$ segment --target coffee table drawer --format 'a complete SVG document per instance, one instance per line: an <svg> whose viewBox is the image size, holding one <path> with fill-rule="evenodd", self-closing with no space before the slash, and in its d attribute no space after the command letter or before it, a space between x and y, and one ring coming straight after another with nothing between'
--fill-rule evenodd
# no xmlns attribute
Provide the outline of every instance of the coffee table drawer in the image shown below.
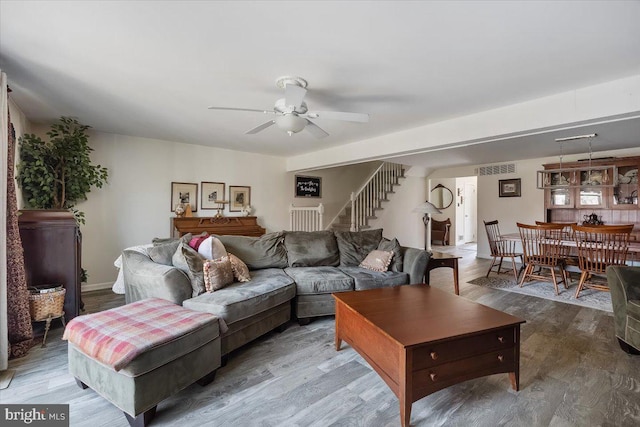
<svg viewBox="0 0 640 427"><path fill-rule="evenodd" d="M492 351L511 348L514 346L516 338L516 330L511 327L482 334L419 347L414 349L413 354L414 371L428 367L435 366L485 353Z"/></svg>
<svg viewBox="0 0 640 427"><path fill-rule="evenodd" d="M504 350L500 350L463 359L416 371L414 369L414 379L416 383L427 387L452 382L456 383L464 380L499 372L509 372L513 370L515 355L514 347Z"/></svg>

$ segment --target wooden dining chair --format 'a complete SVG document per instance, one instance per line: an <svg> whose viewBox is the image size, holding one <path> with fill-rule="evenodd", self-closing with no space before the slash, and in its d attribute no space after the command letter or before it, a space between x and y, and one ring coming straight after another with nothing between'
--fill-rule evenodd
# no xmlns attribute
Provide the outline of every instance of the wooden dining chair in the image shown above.
<svg viewBox="0 0 640 427"><path fill-rule="evenodd" d="M578 253L581 275L575 296L577 299L583 288L587 288L605 291L610 291L606 279L606 267L612 265L626 265L630 234L634 226L634 224L610 226L606 225L590 226L573 225Z"/></svg>
<svg viewBox="0 0 640 427"><path fill-rule="evenodd" d="M563 225L562 234L562 240L574 242L574 236L573 225L577 225L577 222L567 223L569 222L549 222L535 221L536 225ZM561 255L564 259L567 266L578 266L579 262L577 254L577 250L573 247L568 245L563 245ZM567 271L568 275L570 273Z"/></svg>
<svg viewBox="0 0 640 427"><path fill-rule="evenodd" d="M562 225L563 227L562 232L563 236L563 240L573 240L574 232L572 226L577 224L577 222L551 222L535 221L535 225Z"/></svg>
<svg viewBox="0 0 640 427"><path fill-rule="evenodd" d="M524 273L518 286L522 287L525 281L535 279L545 281L549 281L553 283L556 295L560 294L559 293L558 283L562 283L566 290L570 283L570 276L566 269L565 250L566 246L563 245L563 241L565 225L561 224L542 224L532 225L517 223L522 243L525 268ZM544 273L548 270L549 274Z"/></svg>
<svg viewBox="0 0 640 427"><path fill-rule="evenodd" d="M498 274L511 272L509 271L511 270L502 268L503 258L510 258L512 269L516 282L518 281L519 272L517 268L515 259L519 258L522 265L522 253L516 251L516 246L517 242L512 240L505 240L501 239L498 224L498 220L488 221L484 221L485 229L487 234L492 260L491 266L490 266L486 276L488 278L490 273L493 271Z"/></svg>

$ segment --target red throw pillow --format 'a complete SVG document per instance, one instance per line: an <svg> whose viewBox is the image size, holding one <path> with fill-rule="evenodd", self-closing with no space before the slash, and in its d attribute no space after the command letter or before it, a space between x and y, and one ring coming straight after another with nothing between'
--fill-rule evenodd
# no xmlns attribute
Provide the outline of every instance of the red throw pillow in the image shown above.
<svg viewBox="0 0 640 427"><path fill-rule="evenodd" d="M203 243L202 242L209 236L203 235L198 235L200 236L193 237L189 242L189 246L195 250L198 251L199 246Z"/></svg>

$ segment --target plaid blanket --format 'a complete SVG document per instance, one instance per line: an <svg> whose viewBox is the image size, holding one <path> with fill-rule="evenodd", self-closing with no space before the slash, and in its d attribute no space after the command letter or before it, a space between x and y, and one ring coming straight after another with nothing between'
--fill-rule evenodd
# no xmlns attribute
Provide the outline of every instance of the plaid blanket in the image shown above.
<svg viewBox="0 0 640 427"><path fill-rule="evenodd" d="M86 354L119 371L139 355L154 347L158 346L216 319L215 315L189 310L171 302L157 298L152 298L139 301L123 306L97 313L80 316L73 319L66 325L63 338L74 344Z"/></svg>

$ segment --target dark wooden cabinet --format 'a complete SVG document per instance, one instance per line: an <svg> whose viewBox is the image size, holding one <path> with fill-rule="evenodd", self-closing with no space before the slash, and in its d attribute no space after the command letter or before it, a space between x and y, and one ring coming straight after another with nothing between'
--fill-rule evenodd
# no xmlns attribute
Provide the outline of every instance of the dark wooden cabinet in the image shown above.
<svg viewBox="0 0 640 427"><path fill-rule="evenodd" d="M77 316L82 307L80 275L81 271L81 234L76 221L72 213L66 210L21 210L19 217L19 228L24 252L27 286L32 287L57 284L65 287L66 291L64 306L65 318L68 321Z"/></svg>
<svg viewBox="0 0 640 427"><path fill-rule="evenodd" d="M584 161L566 162L562 164L544 164L544 170L538 172L538 185L545 190L545 220L551 222L570 223L575 222L580 224L589 216L594 214L607 225L635 224L631 239L640 239L640 205L638 201L638 192L640 188L638 173L640 166L640 156L618 158L612 157Z"/></svg>

